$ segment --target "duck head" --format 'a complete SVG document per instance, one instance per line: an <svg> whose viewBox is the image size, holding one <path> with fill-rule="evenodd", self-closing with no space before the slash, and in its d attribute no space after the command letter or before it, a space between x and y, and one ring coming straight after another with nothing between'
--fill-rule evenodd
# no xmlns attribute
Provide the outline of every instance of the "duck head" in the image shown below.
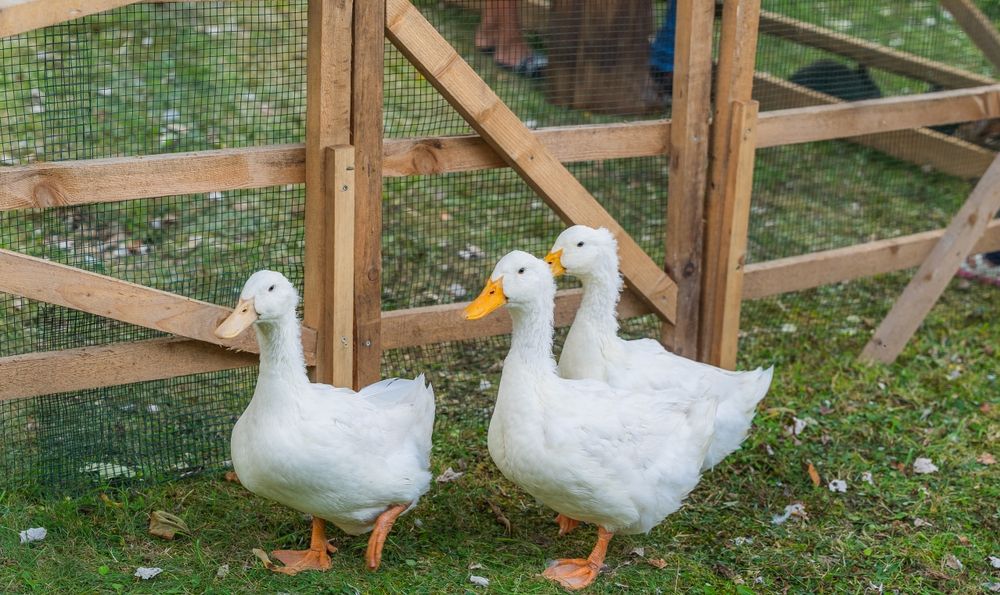
<svg viewBox="0 0 1000 595"><path fill-rule="evenodd" d="M263 270L255 273L247 280L241 292L239 301L234 310L214 331L217 337L225 339L234 338L255 323L275 321L294 314L298 303L298 295L296 289L288 279L280 273L268 270Z"/></svg>
<svg viewBox="0 0 1000 595"><path fill-rule="evenodd" d="M465 317L469 320L476 320L484 317L491 312L506 304L513 308L519 308L530 304L551 302L555 293L555 283L548 265L543 261L523 251L512 251L498 261L485 287L479 296L465 308Z"/></svg>
<svg viewBox="0 0 1000 595"><path fill-rule="evenodd" d="M617 274L617 242L613 234L605 228L594 228L582 225L575 225L564 230L558 237L544 260L551 268L552 274L557 277L565 273L576 277L587 277L603 271L611 264Z"/></svg>

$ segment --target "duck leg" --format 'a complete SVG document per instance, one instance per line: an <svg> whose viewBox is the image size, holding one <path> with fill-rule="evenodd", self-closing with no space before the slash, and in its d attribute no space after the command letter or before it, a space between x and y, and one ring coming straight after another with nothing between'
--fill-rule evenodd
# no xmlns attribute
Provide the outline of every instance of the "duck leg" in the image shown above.
<svg viewBox="0 0 1000 595"><path fill-rule="evenodd" d="M331 563L328 553L336 552L336 548L328 543L325 536L325 521L314 516L312 523L312 530L310 546L309 550L280 550L272 552L273 556L284 564L284 566L271 568L275 572L292 575L305 570L314 570L325 571L331 569Z"/></svg>
<svg viewBox="0 0 1000 595"><path fill-rule="evenodd" d="M560 513L557 516L555 520L559 526L559 535L562 536L567 534L574 530L579 525L579 521L571 518Z"/></svg>
<svg viewBox="0 0 1000 595"><path fill-rule="evenodd" d="M374 571L380 566L382 551L386 538L394 523L401 513L405 511L409 506L408 504L391 506L380 514L376 520L371 534L369 539L368 546L365 557L368 569Z"/></svg>
<svg viewBox="0 0 1000 595"><path fill-rule="evenodd" d="M609 543L614 533L598 526L598 540L593 550L587 559L561 559L557 560L543 572L543 576L560 584L567 589L574 590L582 589L590 585L596 578L603 564Z"/></svg>

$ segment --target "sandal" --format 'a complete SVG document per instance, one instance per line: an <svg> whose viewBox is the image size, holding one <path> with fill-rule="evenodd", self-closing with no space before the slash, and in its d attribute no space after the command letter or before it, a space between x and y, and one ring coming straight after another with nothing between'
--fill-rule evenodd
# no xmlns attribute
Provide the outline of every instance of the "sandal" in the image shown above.
<svg viewBox="0 0 1000 595"><path fill-rule="evenodd" d="M536 78L541 76L544 70L548 65L548 60L546 56L538 54L533 54L525 58L515 65L508 65L498 62L497 65L501 68L527 78Z"/></svg>
<svg viewBox="0 0 1000 595"><path fill-rule="evenodd" d="M978 254L967 259L960 267L956 274L962 278L989 284L996 286L1000 286L1000 265L993 263L982 254Z"/></svg>

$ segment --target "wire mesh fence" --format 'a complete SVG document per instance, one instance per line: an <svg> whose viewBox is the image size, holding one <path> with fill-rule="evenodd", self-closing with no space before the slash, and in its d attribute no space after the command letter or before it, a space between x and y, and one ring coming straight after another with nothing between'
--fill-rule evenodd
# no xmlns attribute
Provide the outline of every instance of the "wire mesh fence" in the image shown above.
<svg viewBox="0 0 1000 595"><path fill-rule="evenodd" d="M300 142L304 139L306 1L244 0L237 2L138 4L0 41L0 155L3 165ZM563 2L485 0L478 2L417 2L423 13L527 125L531 128L620 122L669 116L673 9L667 1ZM303 188L290 186L0 214L0 246L218 304L230 305L245 278L260 267L280 270L302 288ZM175 477L221 467L227 457L229 430L251 393L256 371L251 368L0 403L0 483L38 482L51 487ZM968 193L969 182L845 140L759 150L750 228L750 260L756 262L941 227ZM385 178L383 204L383 308L388 310L465 301L477 293L497 258L513 248L544 254L563 224L516 174L507 168L441 175ZM765 0L765 11L989 77L990 66L936 2L889 2ZM389 375L427 372L436 387L442 416L475 417L485 424L507 339L499 337L387 351L382 370ZM764 23L757 70L785 82L847 100L927 91L932 86L874 62L859 70L857 61L775 36ZM571 163L570 170L656 261L663 261L668 161L664 156ZM0 356L151 338L156 332L11 295L0 295ZM394 138L471 133L469 126L388 42L385 69L385 135ZM648 316L623 323L629 336L656 336L660 326ZM748 308L748 325L773 324L773 307ZM763 106L784 100L773 86L756 90ZM1000 18L995 3L981 3L990 16Z"/></svg>

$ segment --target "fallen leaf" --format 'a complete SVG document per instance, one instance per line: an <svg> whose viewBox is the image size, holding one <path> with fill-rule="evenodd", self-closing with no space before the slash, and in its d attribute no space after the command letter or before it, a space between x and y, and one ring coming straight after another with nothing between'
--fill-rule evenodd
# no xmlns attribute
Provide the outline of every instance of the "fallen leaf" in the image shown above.
<svg viewBox="0 0 1000 595"><path fill-rule="evenodd" d="M172 540L177 533L190 534L190 530L184 521L180 518L174 515L161 510L151 512L150 516L149 533L155 536L168 540Z"/></svg>
<svg viewBox="0 0 1000 595"><path fill-rule="evenodd" d="M274 568L275 564L271 561L267 555L263 550L256 548L252 549L253 555L259 559L263 564L266 569L270 570Z"/></svg>
<svg viewBox="0 0 1000 595"><path fill-rule="evenodd" d="M106 493L100 493L100 499L106 504L117 508L121 508L121 503L113 501Z"/></svg>
<svg viewBox="0 0 1000 595"><path fill-rule="evenodd" d="M991 410L991 404L987 402L985 402L981 404L979 408L982 413L989 413Z"/></svg>
<svg viewBox="0 0 1000 595"><path fill-rule="evenodd" d="M821 480L817 470L814 465L810 462L808 465L807 471L811 481L814 486L817 487L821 484Z"/></svg>
<svg viewBox="0 0 1000 595"><path fill-rule="evenodd" d="M947 554L943 559L945 566L952 569L961 571L965 567L960 560L952 554Z"/></svg>
<svg viewBox="0 0 1000 595"><path fill-rule="evenodd" d="M438 483L446 483L455 481L463 476L465 472L455 472L450 466L434 480Z"/></svg>
<svg viewBox="0 0 1000 595"><path fill-rule="evenodd" d="M829 482L828 487L830 491L842 493L846 493L847 489L847 481L840 479L834 479Z"/></svg>
<svg viewBox="0 0 1000 595"><path fill-rule="evenodd" d="M918 474L928 474L933 473L939 470L937 466L933 464L931 459L921 457L914 460L913 465L913 471Z"/></svg>
<svg viewBox="0 0 1000 595"><path fill-rule="evenodd" d="M229 564L223 564L217 568L216 574L216 578L221 579L226 577L230 573L230 568Z"/></svg>
<svg viewBox="0 0 1000 595"><path fill-rule="evenodd" d="M153 578L163 572L162 568L154 567L139 567L133 575L143 580L148 580Z"/></svg>
<svg viewBox="0 0 1000 595"><path fill-rule="evenodd" d="M477 586L488 587L490 583L489 579L481 576L474 575L470 575L469 581Z"/></svg>
<svg viewBox="0 0 1000 595"><path fill-rule="evenodd" d="M926 526L930 527L932 524L918 517L913 519L913 526L917 528Z"/></svg>
<svg viewBox="0 0 1000 595"><path fill-rule="evenodd" d="M483 565L480 563L472 563L474 564L470 564L468 568L471 570L482 569L483 569Z"/></svg>
<svg viewBox="0 0 1000 595"><path fill-rule="evenodd" d="M44 540L47 535L47 529L40 527L32 528L19 532L20 544L26 544Z"/></svg>
<svg viewBox="0 0 1000 595"><path fill-rule="evenodd" d="M803 504L799 503L793 503L785 507L784 512L780 515L776 515L772 517L772 524L779 525L784 524L790 517L795 516L804 519L809 519Z"/></svg>
<svg viewBox="0 0 1000 595"><path fill-rule="evenodd" d="M992 465L996 463L995 457L990 453L984 452L978 456L976 460L980 463L984 465Z"/></svg>
<svg viewBox="0 0 1000 595"><path fill-rule="evenodd" d="M651 559L646 559L647 563L652 566L657 567L655 568L661 569L666 568L667 564L665 560L661 558L649 558Z"/></svg>
<svg viewBox="0 0 1000 595"><path fill-rule="evenodd" d="M239 483L239 479L237 473L234 471L227 471L224 476L224 480L228 482Z"/></svg>
<svg viewBox="0 0 1000 595"><path fill-rule="evenodd" d="M496 519L504 528L507 535L510 535L511 531L511 524L509 519L505 515L500 507L492 501L488 500L485 502L487 502Z"/></svg>

